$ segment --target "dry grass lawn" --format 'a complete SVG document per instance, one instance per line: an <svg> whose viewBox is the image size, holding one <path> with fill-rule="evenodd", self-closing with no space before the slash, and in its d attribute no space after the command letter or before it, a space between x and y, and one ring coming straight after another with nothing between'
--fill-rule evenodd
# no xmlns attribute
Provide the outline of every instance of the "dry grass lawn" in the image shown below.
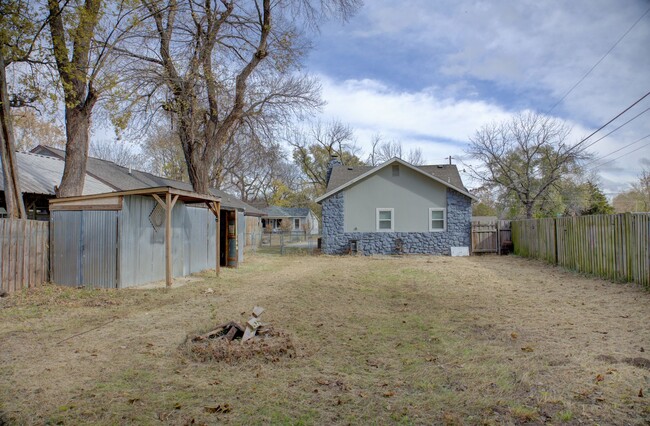
<svg viewBox="0 0 650 426"><path fill-rule="evenodd" d="M220 278L209 277L167 290L159 289L108 291L46 287L0 300L0 424L284 424L542 424L650 424L650 293L632 285L616 284L567 272L538 262L512 257L284 257L256 254L238 270L224 270ZM188 355L187 337L230 320L244 321L255 304L267 308L262 318L290 336L297 355L292 357L251 358L232 362L198 362Z"/></svg>

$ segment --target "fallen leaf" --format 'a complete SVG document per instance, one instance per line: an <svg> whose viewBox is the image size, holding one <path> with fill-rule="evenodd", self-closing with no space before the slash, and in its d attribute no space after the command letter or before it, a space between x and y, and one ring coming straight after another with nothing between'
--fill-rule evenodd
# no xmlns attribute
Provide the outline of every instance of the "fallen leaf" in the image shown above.
<svg viewBox="0 0 650 426"><path fill-rule="evenodd" d="M140 398L132 398L127 401L131 404L135 404L135 403L140 401Z"/></svg>
<svg viewBox="0 0 650 426"><path fill-rule="evenodd" d="M643 388L640 388L638 395L638 397L643 398L644 396L643 392Z"/></svg>
<svg viewBox="0 0 650 426"><path fill-rule="evenodd" d="M604 381L604 376L602 374L598 374L596 377L596 382L599 382Z"/></svg>
<svg viewBox="0 0 650 426"><path fill-rule="evenodd" d="M534 351L532 347L528 346L524 347L522 347L521 350L525 352L532 352Z"/></svg>
<svg viewBox="0 0 650 426"><path fill-rule="evenodd" d="M180 403L176 403L174 406L174 409L179 410L183 407L182 406Z"/></svg>
<svg viewBox="0 0 650 426"><path fill-rule="evenodd" d="M330 383L331 382L325 379L317 379L317 383L321 385L329 385Z"/></svg>
<svg viewBox="0 0 650 426"><path fill-rule="evenodd" d="M515 332L512 332L511 335L510 335L513 340L516 340L518 336L519 335Z"/></svg>
<svg viewBox="0 0 650 426"><path fill-rule="evenodd" d="M384 397L391 397L395 395L395 392L391 391L388 391L383 394Z"/></svg>

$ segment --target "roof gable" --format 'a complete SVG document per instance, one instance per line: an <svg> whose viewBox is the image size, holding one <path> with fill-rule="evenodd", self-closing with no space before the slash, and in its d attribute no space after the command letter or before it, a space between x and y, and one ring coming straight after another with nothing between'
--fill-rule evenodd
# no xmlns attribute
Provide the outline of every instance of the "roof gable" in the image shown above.
<svg viewBox="0 0 650 426"><path fill-rule="evenodd" d="M454 189L460 193L469 197L474 200L478 199L468 191L463 185L455 165L437 165L415 166L396 157L376 167L368 166L351 167L339 166L334 168L325 194L317 198L315 202L320 202L325 199L358 182L369 176L374 174L388 166L396 163L400 164L450 188Z"/></svg>

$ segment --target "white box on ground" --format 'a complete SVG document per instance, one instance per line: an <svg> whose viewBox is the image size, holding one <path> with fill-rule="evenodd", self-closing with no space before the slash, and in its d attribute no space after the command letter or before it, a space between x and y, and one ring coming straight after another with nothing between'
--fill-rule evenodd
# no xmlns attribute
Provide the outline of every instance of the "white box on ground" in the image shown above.
<svg viewBox="0 0 650 426"><path fill-rule="evenodd" d="M452 257L461 256L469 256L469 247L451 247L451 255Z"/></svg>

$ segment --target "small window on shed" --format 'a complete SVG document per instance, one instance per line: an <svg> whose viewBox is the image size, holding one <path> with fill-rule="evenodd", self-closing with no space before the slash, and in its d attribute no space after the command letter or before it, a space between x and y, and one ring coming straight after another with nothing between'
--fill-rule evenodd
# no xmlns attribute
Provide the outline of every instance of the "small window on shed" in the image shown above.
<svg viewBox="0 0 650 426"><path fill-rule="evenodd" d="M399 165L392 165L392 176L397 177L401 174L400 173Z"/></svg>

